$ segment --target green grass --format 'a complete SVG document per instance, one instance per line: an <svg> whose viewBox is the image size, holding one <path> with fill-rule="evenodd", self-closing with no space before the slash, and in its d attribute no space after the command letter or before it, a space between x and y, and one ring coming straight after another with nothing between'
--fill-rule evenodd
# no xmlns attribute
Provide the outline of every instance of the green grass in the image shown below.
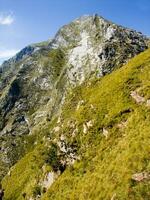
<svg viewBox="0 0 150 200"><path fill-rule="evenodd" d="M54 77L58 77L60 75L61 71L64 66L66 61L65 56L64 50L60 49L54 49L50 51L48 56L50 57L52 66L53 66L53 69Z"/></svg>
<svg viewBox="0 0 150 200"><path fill-rule="evenodd" d="M93 84L89 86L84 85L76 88L72 98L70 96L63 111L64 119L64 124L70 119L78 122L79 131L76 139L79 145L78 153L82 156L82 161L67 169L53 185L43 199L111 199L114 194L117 199L148 199L150 193L149 191L150 187L149 182L133 183L132 182L131 178L134 173L150 170L149 155L150 135L149 137L150 128L149 124L150 116L150 110L143 105L137 105L130 96L131 91L144 86L148 87L150 84L149 80L150 54L150 49L135 58L127 65L120 69L110 75L105 76L102 80L93 81ZM87 134L83 134L82 124L90 120L94 120L94 125ZM75 110L77 102L82 99L86 103L77 111ZM102 129L104 128L108 129L109 135L107 139L102 135ZM127 126L122 129L118 129L118 124L127 120ZM70 131L66 125L63 129L65 136L68 132L68 140ZM91 103L94 107L94 110L90 109Z"/></svg>
<svg viewBox="0 0 150 200"><path fill-rule="evenodd" d="M42 195L42 200L48 200L52 199L61 200L109 200L113 197L117 200L146 200L150 199L150 182L146 180L138 182L132 180L132 175L136 173L145 172L150 173L150 124L150 109L144 104L140 105L135 102L129 94L138 88L139 94L144 96L146 100L150 98L150 49L134 58L126 65L101 79L95 79L90 82L86 81L84 84L74 89L67 97L61 116L63 126L60 131L56 135L52 130L57 120L54 121L52 126L49 126L49 131L51 134L51 140L58 138L61 134L65 135L68 146L76 147L77 153L80 157L80 161L76 161L74 165L67 168L58 178L45 194ZM33 195L35 190L39 192L36 176L43 177L41 169L43 165L47 164L51 169L58 164L57 148L47 148L43 142L42 147L37 146L34 151L28 154L14 166L11 177L7 176L2 181L5 191L5 200L21 200L24 192L29 196ZM89 128L87 133L83 133L83 125L92 119L93 126ZM78 131L74 137L72 134L75 128L68 125L71 120L74 124ZM109 133L107 138L102 134L105 128ZM83 99L83 103L77 110L77 104ZM36 160L33 161L33 155L36 155ZM55 147L51 142L49 146ZM49 157L49 162L47 162L47 154Z"/></svg>
<svg viewBox="0 0 150 200"><path fill-rule="evenodd" d="M4 178L3 183L4 188L5 186L5 195L6 195L5 199L15 200L16 199L24 199L23 194L29 195L34 197L39 191L39 187L38 185L40 178L45 172L43 172L43 166L47 166L46 162L48 157L48 153L47 155L44 150L45 146L41 144L36 147L34 151L29 153L14 166L11 170L10 175L8 175ZM48 167L47 167L48 172L52 168Z"/></svg>

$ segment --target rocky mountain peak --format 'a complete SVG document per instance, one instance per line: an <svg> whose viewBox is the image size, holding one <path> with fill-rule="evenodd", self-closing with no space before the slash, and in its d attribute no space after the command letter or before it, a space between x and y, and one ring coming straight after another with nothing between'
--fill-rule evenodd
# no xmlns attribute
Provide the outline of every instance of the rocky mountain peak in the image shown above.
<svg viewBox="0 0 150 200"><path fill-rule="evenodd" d="M42 124L52 120L52 119L57 113L61 111L61 107L65 100L66 94L74 87L81 84L87 79L97 77L101 77L111 72L124 64L131 58L148 48L147 47L147 38L140 33L133 30L122 27L108 21L97 15L91 16L83 16L64 26L59 30L53 40L29 46L22 50L13 58L6 62L2 66L2 70L0 74L0 134L2 142L2 152L1 154L4 166L8 167L15 163L20 156L21 153L25 151L26 137L33 134L34 130ZM12 139L13 143L9 144ZM14 156L12 158L12 151Z"/></svg>
<svg viewBox="0 0 150 200"><path fill-rule="evenodd" d="M107 20L102 17L96 14L91 16L89 15L82 16L76 19L69 24L64 26L59 30L54 39L52 43L54 44L52 45L65 46L70 44L68 43L76 42L80 41L83 32L86 32L88 35L90 40L91 39L95 39L95 36L104 41L110 40L113 36L116 37L118 37L117 31L120 32L124 32L122 35L126 33L126 34L130 34L140 36L138 37L142 36L142 33L117 25L112 22ZM95 35L98 34L100 35ZM102 38L99 37L101 36Z"/></svg>
<svg viewBox="0 0 150 200"><path fill-rule="evenodd" d="M148 44L146 44L147 38L140 33L135 31L115 24L101 17L96 14L92 16L83 16L75 20L69 24L64 26L59 30L54 39L49 45L52 49L63 48L67 49L68 57L68 68L71 67L71 72L69 75L71 82L76 82L77 79L80 83L83 82L86 76L94 73L98 76L102 76L107 73L109 73L113 70L115 66L121 65L127 62L127 60L146 49ZM76 81L72 76L74 74ZM84 64L86 66L83 68Z"/></svg>

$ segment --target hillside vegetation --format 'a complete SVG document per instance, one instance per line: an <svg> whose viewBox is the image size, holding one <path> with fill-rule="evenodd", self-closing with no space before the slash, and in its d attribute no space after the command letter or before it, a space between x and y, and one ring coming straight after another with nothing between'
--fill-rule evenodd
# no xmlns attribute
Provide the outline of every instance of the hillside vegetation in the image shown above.
<svg viewBox="0 0 150 200"><path fill-rule="evenodd" d="M0 182L4 177L15 164L28 153L32 151L38 144L43 146L39 148L45 149L44 144L41 144L40 141L44 143L44 137L47 143L55 139L56 143L51 151L56 155L59 148L65 153L69 153L69 159L67 154L62 160L63 155L59 156L61 159L60 169L55 169L55 171L62 171L74 161L79 159L78 154L80 143L76 142L77 147L68 146L68 149L65 148L66 144L63 140L59 142L56 136L63 123L62 119L56 119L60 114L66 99L74 98L71 96L66 98L67 94L73 92L79 98L78 107L83 107L83 114L85 111L84 105L89 102L81 98L87 93L79 94L83 91L79 88L83 88L89 92L92 87L90 84L98 84L102 77L121 67L125 64L132 58L147 49L149 38L145 36L140 32L120 26L97 15L89 16L85 15L60 28L52 40L48 40L44 42L29 45L24 48L13 57L3 63L0 67L0 141L1 145L0 152ZM96 122L89 120L88 125L84 123L84 132L86 132L87 126L94 127ZM48 142L44 134L49 134L51 132ZM76 126L74 121L69 125L63 127ZM80 108L77 113L80 118ZM60 122L55 126L55 120ZM48 180L49 180L52 174L48 174ZM81 127L79 126L78 130L80 132ZM54 131L49 128L52 126ZM87 108L89 112L93 111ZM67 116L71 117L69 112ZM105 134L108 131L104 129ZM92 113L88 114L92 117ZM99 119L103 118L103 114ZM68 112L66 107L65 112ZM76 113L73 109L74 115Z"/></svg>
<svg viewBox="0 0 150 200"><path fill-rule="evenodd" d="M8 174L2 181L3 188L5 189L5 200L41 199L42 200L112 200L146 200L150 199L150 121L150 48L134 58L121 68L102 78L94 78L86 81L69 92L62 110L58 115L54 116L52 120L47 122L35 130L33 135L38 136L31 150L20 160L13 166Z"/></svg>

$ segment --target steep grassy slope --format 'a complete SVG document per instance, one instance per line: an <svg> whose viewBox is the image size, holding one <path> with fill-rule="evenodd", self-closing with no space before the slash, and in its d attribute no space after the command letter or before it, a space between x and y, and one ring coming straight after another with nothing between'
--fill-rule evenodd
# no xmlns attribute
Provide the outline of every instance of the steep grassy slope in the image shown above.
<svg viewBox="0 0 150 200"><path fill-rule="evenodd" d="M16 56L5 62L0 68L0 141L1 145L0 152L0 180L6 175L10 168L28 152L33 148L32 143L36 143L36 138L40 137L39 131L39 127L43 128L47 124L51 121L55 114L59 112L66 96L69 90L74 87L81 84L87 79L101 77L112 72L115 69L120 67L130 59L148 48L147 44L148 38L140 33L113 23L97 15L91 16L83 16L66 25L61 28L53 39L45 42L30 45L21 50Z"/></svg>
<svg viewBox="0 0 150 200"><path fill-rule="evenodd" d="M34 132L40 136L34 146L34 150L29 153L15 165L7 176L3 179L2 183L5 190L5 200L9 200L34 199L51 200L49 199L64 200L71 199L88 200L113 199L120 200L146 200L150 199L150 130L150 56L150 49L134 58L126 65L101 79L88 80L80 86L75 88L68 96L62 112L58 118L54 118L52 122L48 122L40 129ZM45 186L45 176L49 173L52 179L48 181L48 187Z"/></svg>

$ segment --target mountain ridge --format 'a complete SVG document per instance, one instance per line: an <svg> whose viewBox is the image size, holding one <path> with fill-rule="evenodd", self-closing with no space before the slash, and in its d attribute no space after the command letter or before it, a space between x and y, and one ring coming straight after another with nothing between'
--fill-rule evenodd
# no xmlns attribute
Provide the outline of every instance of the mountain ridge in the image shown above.
<svg viewBox="0 0 150 200"><path fill-rule="evenodd" d="M29 124L39 123L39 118L51 118L52 114L64 99L68 89L82 83L85 79L96 76L102 76L112 71L114 67L113 66L123 65L125 61L147 48L146 44L147 38L140 33L112 24L108 21L96 15L94 16L90 16L82 17L65 26L60 29L53 40L43 45L31 45L26 47L22 50L13 58L6 62L2 68L4 72L1 73L1 82L0 86L2 95L1 98L1 134L8 135L5 133L20 132L20 124L16 121L16 117L24 119L22 127L23 133L29 133L31 129ZM45 111L39 111L33 115L37 108L33 108L37 101L37 107L43 106L44 100L48 103L42 110L49 109L49 114ZM34 94L29 94L27 89L31 88ZM47 93L44 99L40 97L42 93ZM23 113L18 115L18 105ZM5 126L5 121L10 121L9 125ZM10 118L7 114L11 113L15 112ZM30 118L27 116L33 116L31 122L29 123ZM53 94L49 96L47 91L49 91ZM15 105L17 103L17 108Z"/></svg>
<svg viewBox="0 0 150 200"><path fill-rule="evenodd" d="M36 200L40 194L45 194L40 188L48 187L53 183L55 178L59 177L65 170L69 166L73 166L74 162L82 160L82 147L80 146L81 140L76 135L79 131L82 139L82 134L85 134L85 142L90 135L86 137L89 129L95 126L94 121L90 119L86 105L86 101L81 98L85 93L80 94L80 89L84 88L87 94L91 87L96 87L97 82L105 80L114 70L117 74L120 67L125 68L130 59L134 57L148 48L148 38L133 30L122 27L108 21L97 15L85 16L75 20L68 25L62 27L55 36L53 40L28 46L21 51L13 58L3 64L0 76L0 137L2 145L0 157L2 162L0 163L1 175L1 179L8 173L3 182L6 189L6 199L23 199L23 193ZM7 186L6 181L9 181L9 174L13 173L18 176L12 166L19 166L19 163L25 170L25 177L21 179L20 186L16 184L11 192ZM41 181L41 177L38 185L38 178L32 176L32 160L35 167L42 167L42 174L38 171L40 177L46 174L46 180ZM26 191L23 192L23 186L28 175L32 177L35 183L34 188L29 188L30 181L26 183ZM120 111L120 116L132 113L132 109L126 105L124 109ZM107 137L109 127L99 127L100 132ZM91 116L95 116L94 112L98 114L101 120L103 115L99 115L91 104L89 109ZM76 114L72 118L77 118L77 122L68 120L68 116L71 116L69 110ZM127 84L130 88L130 81L132 84L132 72ZM70 106L64 112L65 105L70 100ZM61 113L65 113L65 124L61 118ZM71 100L75 98L73 93L78 97L72 105ZM89 93L91 99L94 99L94 94ZM68 133L73 132L69 140ZM85 151L84 142L83 140L83 151ZM144 54L148 58L149 52ZM66 130L65 135L60 133ZM21 194L16 191L20 188ZM34 157L38 159L36 164ZM134 92L132 96L137 96ZM75 110L73 106L78 106ZM18 169L22 174L22 169ZM81 113L80 108L85 115ZM94 110L91 113L90 109ZM64 124L61 127L60 123ZM26 169L29 170L29 175ZM12 182L14 180L12 175ZM124 121L119 123L125 123ZM83 129L81 128L82 123Z"/></svg>

